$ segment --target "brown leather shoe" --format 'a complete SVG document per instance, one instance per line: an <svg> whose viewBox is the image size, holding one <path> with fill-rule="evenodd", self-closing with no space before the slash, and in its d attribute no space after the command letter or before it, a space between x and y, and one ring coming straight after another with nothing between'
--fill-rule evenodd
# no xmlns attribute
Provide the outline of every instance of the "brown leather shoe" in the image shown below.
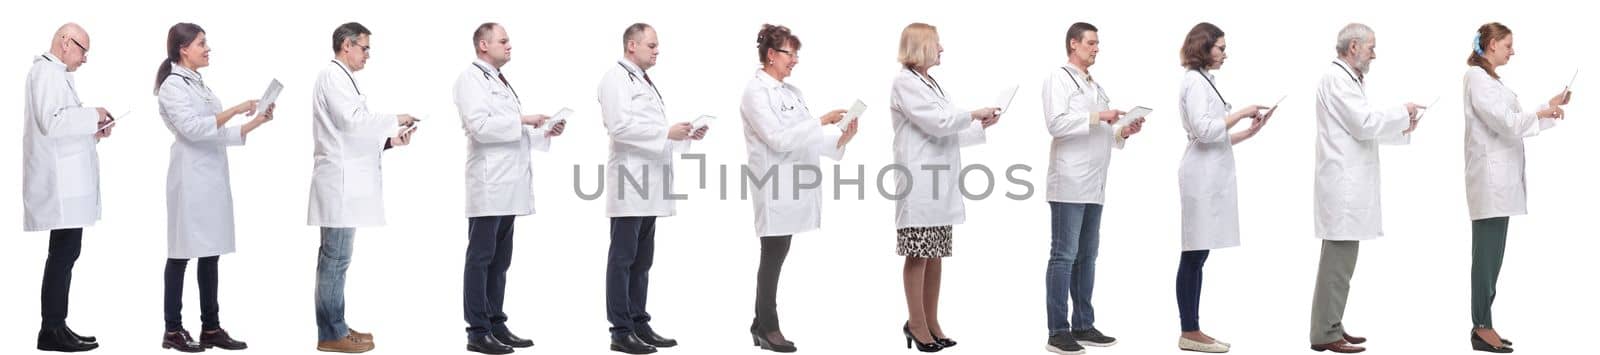
<svg viewBox="0 0 1600 355"><path fill-rule="evenodd" d="M1366 349L1362 347L1351 345L1342 339L1326 344L1319 344L1311 345L1311 349L1318 352L1325 351L1331 351L1337 353L1359 353L1365 351Z"/></svg>
<svg viewBox="0 0 1600 355"><path fill-rule="evenodd" d="M352 335L369 343L371 343L373 339L373 335L370 333L365 333L357 331L353 329L347 329L349 335Z"/></svg>
<svg viewBox="0 0 1600 355"><path fill-rule="evenodd" d="M339 339L331 341L320 341L317 345L317 350L325 352L352 353L363 353L374 349L375 344L369 341L359 338L353 334Z"/></svg>
<svg viewBox="0 0 1600 355"><path fill-rule="evenodd" d="M1350 344L1362 344L1366 342L1368 338L1355 336L1346 333L1342 335L1344 341Z"/></svg>

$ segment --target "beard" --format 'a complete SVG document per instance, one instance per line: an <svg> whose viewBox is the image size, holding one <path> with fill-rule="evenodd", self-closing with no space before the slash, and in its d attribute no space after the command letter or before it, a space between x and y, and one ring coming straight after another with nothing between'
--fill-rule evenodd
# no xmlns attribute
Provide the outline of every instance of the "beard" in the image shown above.
<svg viewBox="0 0 1600 355"><path fill-rule="evenodd" d="M1366 75L1370 73L1372 62L1371 58L1360 61L1354 68L1363 75Z"/></svg>

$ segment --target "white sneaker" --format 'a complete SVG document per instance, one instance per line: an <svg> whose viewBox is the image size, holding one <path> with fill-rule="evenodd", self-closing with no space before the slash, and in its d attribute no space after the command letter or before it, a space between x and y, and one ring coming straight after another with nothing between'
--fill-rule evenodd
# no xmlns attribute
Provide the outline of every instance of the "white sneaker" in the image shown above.
<svg viewBox="0 0 1600 355"><path fill-rule="evenodd" d="M1221 342L1209 343L1203 343L1185 338L1181 336L1178 345L1181 350L1208 353L1225 353L1230 350L1230 346Z"/></svg>

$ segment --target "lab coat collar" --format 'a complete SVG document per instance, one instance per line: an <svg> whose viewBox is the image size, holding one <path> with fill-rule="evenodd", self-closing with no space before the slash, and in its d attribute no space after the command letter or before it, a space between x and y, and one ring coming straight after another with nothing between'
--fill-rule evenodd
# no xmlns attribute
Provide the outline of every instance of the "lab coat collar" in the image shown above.
<svg viewBox="0 0 1600 355"><path fill-rule="evenodd" d="M1352 79L1356 80L1359 84L1364 86L1364 74L1362 74L1357 71L1342 59L1335 57L1332 61L1338 66L1344 70Z"/></svg>
<svg viewBox="0 0 1600 355"><path fill-rule="evenodd" d="M759 80L768 88L778 88L785 87L787 84L774 78L768 73L763 70L758 69L756 75Z"/></svg>
<svg viewBox="0 0 1600 355"><path fill-rule="evenodd" d="M644 70L634 63L626 58L618 59L618 63L624 67L628 71L636 76L640 76L641 77L645 75Z"/></svg>
<svg viewBox="0 0 1600 355"><path fill-rule="evenodd" d="M500 69L495 67L489 63L480 58L474 60L474 65L484 70L492 77L497 78L501 73Z"/></svg>
<svg viewBox="0 0 1600 355"><path fill-rule="evenodd" d="M331 59L331 62L335 64L345 71L345 72L353 75L353 70L352 70L346 65L336 57L336 58Z"/></svg>
<svg viewBox="0 0 1600 355"><path fill-rule="evenodd" d="M1082 68L1079 68L1074 64L1069 61L1063 68L1066 68L1074 74L1078 76L1085 77L1087 81L1088 76Z"/></svg>
<svg viewBox="0 0 1600 355"><path fill-rule="evenodd" d="M40 57L35 59L36 62L40 60L44 60L49 62L54 65L65 68L65 64L57 57L52 54L47 52Z"/></svg>
<svg viewBox="0 0 1600 355"><path fill-rule="evenodd" d="M196 71L188 69L188 68L178 64L177 62L173 62L171 74L177 75L193 81L202 81L202 76Z"/></svg>

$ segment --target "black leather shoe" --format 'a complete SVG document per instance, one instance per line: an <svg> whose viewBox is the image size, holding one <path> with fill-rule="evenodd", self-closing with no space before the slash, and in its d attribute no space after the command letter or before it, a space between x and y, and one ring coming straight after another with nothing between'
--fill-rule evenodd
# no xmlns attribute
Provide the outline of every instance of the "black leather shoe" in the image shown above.
<svg viewBox="0 0 1600 355"><path fill-rule="evenodd" d="M502 343L491 335L485 335L476 337L470 338L466 348L469 351L487 354L496 355L511 354L514 350L512 347Z"/></svg>
<svg viewBox="0 0 1600 355"><path fill-rule="evenodd" d="M653 346L646 343L633 333L627 333L620 336L613 336L609 350L631 354L649 354L654 353L658 350Z"/></svg>
<svg viewBox="0 0 1600 355"><path fill-rule="evenodd" d="M72 352L81 352L96 349L99 344L92 342L85 342L80 338L71 333L66 327L59 328L41 329L38 334L37 343L37 349L43 351Z"/></svg>
<svg viewBox="0 0 1600 355"><path fill-rule="evenodd" d="M206 348L220 348L226 350L244 350L249 346L244 342L233 339L225 330L219 329L212 331L202 331L200 339L200 344Z"/></svg>
<svg viewBox="0 0 1600 355"><path fill-rule="evenodd" d="M162 349L173 349L182 352L193 353L202 352L206 349L202 345L195 341L186 330L181 329L171 332L165 332L162 344Z"/></svg>
<svg viewBox="0 0 1600 355"><path fill-rule="evenodd" d="M93 336L87 336L81 335L77 333L68 327L63 327L67 332L81 341L87 343L97 343L97 338Z"/></svg>
<svg viewBox="0 0 1600 355"><path fill-rule="evenodd" d="M663 348L672 347L678 345L677 341L673 339L664 337L654 332L652 328L645 326L635 331L636 337L645 343L658 348Z"/></svg>
<svg viewBox="0 0 1600 355"><path fill-rule="evenodd" d="M534 346L534 342L528 339L521 338L507 330L499 332L493 332L493 337L501 343L514 348L526 348Z"/></svg>

